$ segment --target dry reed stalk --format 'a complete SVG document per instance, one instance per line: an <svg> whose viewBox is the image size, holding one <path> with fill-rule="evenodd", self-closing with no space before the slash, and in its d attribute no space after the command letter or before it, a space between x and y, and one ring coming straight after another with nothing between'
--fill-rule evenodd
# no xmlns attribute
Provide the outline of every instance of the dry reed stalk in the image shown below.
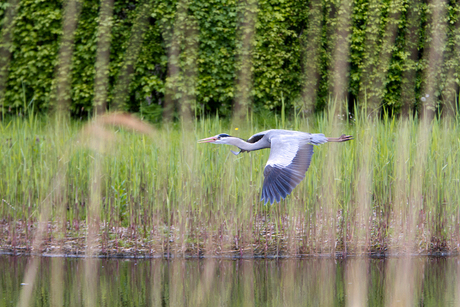
<svg viewBox="0 0 460 307"><path fill-rule="evenodd" d="M351 221L351 225L353 236L350 243L352 252L357 255L364 255L370 253L370 225L372 209L372 205L373 159L374 138L372 134L373 120L369 118L369 122L366 125L356 141L359 142L361 150L359 152L356 170L356 175L357 181L355 193L356 201L355 200L356 207L352 215L354 219Z"/></svg>
<svg viewBox="0 0 460 307"><path fill-rule="evenodd" d="M253 260L241 260L239 263L239 270L242 270L237 274L242 274L241 279L242 279L243 295L243 302L242 307L251 307L255 306L255 299L254 295L255 291L254 286L255 286L254 265Z"/></svg>
<svg viewBox="0 0 460 307"><path fill-rule="evenodd" d="M419 297L422 291L425 263L427 259L423 258L414 258L407 254L400 258L387 259L385 285L385 306L397 307L408 306L416 306L420 299Z"/></svg>
<svg viewBox="0 0 460 307"><path fill-rule="evenodd" d="M50 294L51 306L64 306L64 291L65 277L64 273L65 265L65 258L57 256L51 259L51 281Z"/></svg>
<svg viewBox="0 0 460 307"><path fill-rule="evenodd" d="M390 61L393 55L393 50L398 32L399 19L403 4L403 0L392 0L389 6L388 19L383 36L383 41L381 49L376 45L380 43L380 40L375 40L373 44L369 47L372 50L379 50L378 55L378 63L375 65L370 64L370 71L365 76L365 83L367 83L367 87L365 90L367 95L368 107L368 114L372 117L379 118L382 101L385 87L387 81L385 80L390 66Z"/></svg>
<svg viewBox="0 0 460 307"><path fill-rule="evenodd" d="M348 113L346 102L347 98L348 77L349 65L348 61L350 49L349 39L351 24L352 1L348 0L344 0L340 2L337 12L337 24L336 32L337 38L334 46L332 76L332 87L330 91L335 104L336 103L334 116L339 115L347 117Z"/></svg>
<svg viewBox="0 0 460 307"><path fill-rule="evenodd" d="M173 115L175 107L175 95L178 91L177 90L177 79L179 78L180 44L180 39L179 22L181 18L185 18L184 15L184 11L186 11L188 6L188 2L183 0L184 1L179 1L177 15L172 35L170 46L168 52L168 75L166 80L165 91L165 97L163 110L163 114L162 118L163 122L171 122L173 119Z"/></svg>
<svg viewBox="0 0 460 307"><path fill-rule="evenodd" d="M337 14L337 23L336 34L337 38L335 42L333 58L332 86L331 90L333 97L328 111L329 119L329 124L325 132L330 135L341 134L342 126L339 120L346 120L348 116L348 106L345 105L346 99L346 90L348 82L347 73L349 69L348 58L350 46L349 47L348 37L350 33L350 24L351 8L352 2L348 0L344 0L340 4ZM336 229L337 231L336 217L338 210L338 206L337 202L338 196L338 167L337 162L340 161L338 146L331 146L328 151L323 177L325 182L321 197L320 206L320 210L324 216L320 224L320 242L316 243L317 248L322 245L326 247L326 253L334 254L336 247ZM322 248L320 252L325 252Z"/></svg>
<svg viewBox="0 0 460 307"><path fill-rule="evenodd" d="M85 307L93 307L97 306L98 290L99 267L98 263L98 259L91 257L87 257L84 261L84 272L81 277L84 278L83 282L84 304Z"/></svg>
<svg viewBox="0 0 460 307"><path fill-rule="evenodd" d="M83 144L86 144L95 151L95 156L93 159L93 169L91 175L91 183L90 200L88 208L87 219L88 232L87 239L86 255L90 257L94 256L97 248L97 237L99 232L100 222L101 193L102 161L102 154L109 151L111 147L115 145L115 134L104 127L107 126L116 126L121 127L150 135L153 135L154 131L151 126L139 120L132 116L125 114L114 113L98 117L91 123L82 129L80 138Z"/></svg>
<svg viewBox="0 0 460 307"><path fill-rule="evenodd" d="M129 114L121 113L113 113L102 116L97 118L96 122L104 125L122 127L122 128L149 135L155 134L156 130L151 125L147 123L142 121L135 117ZM90 127L92 126L87 126Z"/></svg>
<svg viewBox="0 0 460 307"><path fill-rule="evenodd" d="M63 182L62 178L63 174L63 166L61 165L57 172L52 184L52 190L41 203L39 219L37 229L34 236L32 244L32 251L37 254L41 253L41 246L48 230L48 225L51 214L53 194L56 193L59 195L59 191L63 188ZM33 255L26 268L26 271L23 282L24 286L21 291L19 301L17 306L30 306L33 290L40 264L40 260L39 256ZM65 154L62 159L65 160Z"/></svg>
<svg viewBox="0 0 460 307"><path fill-rule="evenodd" d="M169 288L170 306L187 306L187 298L186 294L187 286L185 281L187 276L186 265L184 261L178 260L173 260L169 262L169 283L170 287Z"/></svg>
<svg viewBox="0 0 460 307"><path fill-rule="evenodd" d="M420 0L411 0L410 5L411 5L411 9L407 11L407 25L408 31L407 31L405 51L408 53L408 59L406 59L406 69L404 70L402 75L401 94L402 107L401 112L402 117L407 119L413 115L414 102L416 101L416 95L415 91L416 87L416 76L417 68L416 64L418 59L418 43L420 27Z"/></svg>
<svg viewBox="0 0 460 307"><path fill-rule="evenodd" d="M32 295L36 279L36 276L38 272L40 264L40 260L38 256L34 256L30 258L26 268L21 290L19 296L19 300L17 304L18 307L27 307L31 305Z"/></svg>
<svg viewBox="0 0 460 307"><path fill-rule="evenodd" d="M239 127L248 113L251 101L252 79L252 57L255 34L255 28L257 17L258 2L254 0L249 0L247 1L240 1L240 6L243 11L244 9L243 18L244 18L241 22L238 35L242 45L239 51L237 63L240 65L237 75L236 84L233 115L234 126Z"/></svg>
<svg viewBox="0 0 460 307"><path fill-rule="evenodd" d="M101 155L107 145L113 138L109 132L105 131L99 122L96 122L91 125L91 131L93 134L90 140L91 147L95 152L92 163L93 165L90 176L91 177L90 196L87 212L86 225L87 223L87 230L85 254L86 258L85 260L84 273L85 284L84 288L85 298L84 302L86 307L92 307L97 305L98 279L98 269L97 260L93 257L97 254L98 244L98 236L100 229L101 186L101 179L102 175L101 166L102 160Z"/></svg>
<svg viewBox="0 0 460 307"><path fill-rule="evenodd" d="M273 282L273 290L277 289L281 292L279 296L278 301L276 302L278 306L301 306L305 304L304 299L309 295L302 291L303 290L308 291L308 286L303 286L306 288L302 289L302 284L299 284L299 277L303 273L299 270L302 265L302 262L297 260L293 260L291 261L283 261L278 263L281 272L279 280Z"/></svg>
<svg viewBox="0 0 460 307"><path fill-rule="evenodd" d="M345 274L345 285L346 301L345 305L353 307L368 306L368 295L369 275L369 257L365 256L360 257L347 259L346 263Z"/></svg>
<svg viewBox="0 0 460 307"><path fill-rule="evenodd" d="M300 219L299 217L301 216L301 212L294 213L293 210L289 210L288 223L286 231L287 235L287 242L286 251L290 256L295 257L299 254L298 237L298 232L297 228L299 224L298 220Z"/></svg>
<svg viewBox="0 0 460 307"><path fill-rule="evenodd" d="M339 146L334 146L335 144L329 144L328 151L322 176L323 180L321 194L319 201L319 208L316 209L316 214L320 213L320 219L317 218L315 227L318 228L319 236L320 241L316 243L316 252L327 254L334 255L336 250L337 224L338 201L339 185L340 177L339 166L342 161L342 155ZM342 117L339 113L341 106L335 99L329 110L329 122L325 132L328 135L339 135L343 130L343 126L340 121Z"/></svg>
<svg viewBox="0 0 460 307"><path fill-rule="evenodd" d="M431 38L426 56L427 64L425 72L425 83L422 89L422 108L420 111L421 116L424 121L430 122L434 117L437 107L437 103L435 94L439 86L440 74L443 58L443 53L445 48L446 32L446 0L431 0L429 4L432 12L431 19L431 32L430 34Z"/></svg>
<svg viewBox="0 0 460 307"><path fill-rule="evenodd" d="M85 306L96 306L98 289L97 285L98 271L98 265L97 261L94 257L97 253L99 243L98 238L100 227L101 205L102 205L101 192L102 164L102 155L111 149L109 148L114 145L115 137L114 133L106 129L105 126L118 126L149 134L153 133L152 127L129 115L116 113L114 114L109 114L97 117L93 122L89 124L82 130L81 135L82 143L87 145L95 151L91 176L90 199L87 214L87 225L88 227L86 249L85 254L87 258L85 261L84 275L85 281Z"/></svg>
<svg viewBox="0 0 460 307"><path fill-rule="evenodd" d="M111 108L112 110L119 111L123 110L129 91L129 85L135 72L134 68L144 39L144 33L148 26L148 22L149 14L151 13L153 1L151 0L144 0L139 3L137 18L135 20L131 32L127 49L124 55L124 58L122 66L114 88L114 99Z"/></svg>
<svg viewBox="0 0 460 307"><path fill-rule="evenodd" d="M163 294L162 290L165 282L164 277L164 273L163 260L151 260L150 263L150 276L152 276L151 289L149 289L150 306L161 306L163 298Z"/></svg>
<svg viewBox="0 0 460 307"><path fill-rule="evenodd" d="M98 246L98 236L100 229L100 217L101 197L101 186L102 170L101 164L102 162L101 153L104 149L104 140L94 138L92 141L92 147L97 150L94 155L95 156L92 162L93 166L91 173L91 178L90 195L89 204L87 210L87 217L86 222L88 227L86 245L85 255L90 258L95 256L97 254ZM94 125L92 129L96 129ZM102 129L98 126L97 129Z"/></svg>
<svg viewBox="0 0 460 307"><path fill-rule="evenodd" d="M414 163L414 169L411 176L410 187L410 197L408 205L408 219L404 236L404 240L406 241L406 253L418 252L421 246L416 246L417 239L417 235L420 235L422 229L417 226L421 225L425 222L423 219L423 211L426 205L424 202L423 180L425 175L426 167L428 163L427 159L429 151L429 146L431 138L431 123L426 119L421 121L418 129L417 136L416 151Z"/></svg>
<svg viewBox="0 0 460 307"><path fill-rule="evenodd" d="M58 163L58 169L55 180L58 186L56 188L54 193L55 215L58 223L57 232L53 234L57 240L57 248L53 252L59 255L55 258L52 258L51 275L51 288L50 293L52 306L63 306L64 300L64 271L65 261L62 257L63 247L66 237L66 212L65 189L65 169L69 154L69 148L64 148L59 162ZM58 130L63 132L63 129Z"/></svg>
<svg viewBox="0 0 460 307"><path fill-rule="evenodd" d="M94 103L93 103L95 114L101 115L106 112L107 104L109 80L108 81L109 73L110 50L111 40L111 30L113 21L112 20L114 0L102 0L101 2L99 16L99 22L97 36L97 50L95 67L96 69L94 87Z"/></svg>
<svg viewBox="0 0 460 307"><path fill-rule="evenodd" d="M233 261L219 261L217 271L218 269L218 275L215 279L215 283L219 285L217 291L212 291L214 292L212 296L214 300L217 300L225 302L231 301L233 297L232 294L232 290L229 286L235 279L234 275L235 275L234 265Z"/></svg>
<svg viewBox="0 0 460 307"><path fill-rule="evenodd" d="M321 22L322 16L321 12L322 8L322 3L318 0L314 0L310 2L309 18L308 31L306 45L306 51L304 60L305 66L305 82L302 94L303 98L303 112L312 117L315 111L316 98L319 80L321 37Z"/></svg>
<svg viewBox="0 0 460 307"><path fill-rule="evenodd" d="M454 44L450 47L451 49L446 60L443 60L443 65L448 67L447 74L443 91L442 95L443 103L442 112L442 116L443 120L452 121L456 118L456 114L458 114L458 99L457 94L459 91L459 85L457 81L456 75L456 68L460 63L459 59L460 57L460 19L457 19L455 23L455 27L453 31L454 39Z"/></svg>
<svg viewBox="0 0 460 307"><path fill-rule="evenodd" d="M79 0L67 0L64 3L63 32L59 46L57 74L56 79L56 111L61 116L68 116L70 111L71 97L71 69L72 57L74 49L74 37L82 5Z"/></svg>
<svg viewBox="0 0 460 307"><path fill-rule="evenodd" d="M3 120L4 96L7 82L8 78L8 70L10 62L11 56L11 46L13 38L12 32L13 32L14 21L19 5L19 0L9 0L3 18L3 26L0 32L1 37L0 42L0 106L0 110L2 113L2 118Z"/></svg>
<svg viewBox="0 0 460 307"><path fill-rule="evenodd" d="M187 125L192 121L192 107L194 103L196 87L197 62L198 52L198 24L194 17L187 12L190 4L189 0L182 0L178 2L176 17L174 23L174 27L171 34L169 50L168 51L168 76L166 80L165 91L165 99L163 111L163 122L171 122L173 119L173 114L176 107L176 102L179 101L179 110L182 121ZM186 47L182 51L182 45ZM182 54L186 59L182 60ZM184 68L182 72L180 68Z"/></svg>
<svg viewBox="0 0 460 307"><path fill-rule="evenodd" d="M199 26L197 21L189 15L189 19L184 30L185 40L185 48L183 52L186 59L183 65L183 84L184 82L181 98L179 101L180 105L180 114L183 127L189 131L193 131L194 129L193 125L196 114L196 87L198 68L199 38Z"/></svg>
<svg viewBox="0 0 460 307"><path fill-rule="evenodd" d="M409 121L403 118L399 124L399 130L396 139L398 140L396 148L394 164L395 188L393 203L393 211L392 218L390 222L390 227L393 231L392 237L390 239L390 253L408 252L410 251L404 249L409 246L412 246L413 242L410 242L410 231L407 226L410 225L410 210L409 193L410 189L409 170L410 160L410 140Z"/></svg>
<svg viewBox="0 0 460 307"><path fill-rule="evenodd" d="M197 283L195 289L192 294L190 298L190 306L208 306L208 302L212 301L213 296L216 285L216 268L217 270L216 260L212 259L207 259L200 263L204 268L203 272L200 274L201 276L200 280Z"/></svg>
<svg viewBox="0 0 460 307"><path fill-rule="evenodd" d="M310 280L315 284L315 292L311 294L314 295L317 300L317 306L334 306L335 297L332 294L334 293L336 280L337 277L335 269L335 263L327 259L318 259L316 264L312 269L317 277Z"/></svg>
<svg viewBox="0 0 460 307"><path fill-rule="evenodd" d="M456 258L454 261L456 269L454 270L449 270L455 274L456 283L453 283L454 286L455 284L454 291L454 302L455 306L460 306L460 259Z"/></svg>

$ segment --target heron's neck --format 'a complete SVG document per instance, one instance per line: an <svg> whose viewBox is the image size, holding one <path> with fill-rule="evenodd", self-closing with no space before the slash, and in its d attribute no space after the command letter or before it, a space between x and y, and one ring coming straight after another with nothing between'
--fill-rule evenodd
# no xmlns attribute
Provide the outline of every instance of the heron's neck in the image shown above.
<svg viewBox="0 0 460 307"><path fill-rule="evenodd" d="M263 140L261 140L255 143L249 143L239 138L233 137L231 137L227 139L227 143L238 147L243 150L248 151L252 151L265 148L269 148L270 144L267 142Z"/></svg>

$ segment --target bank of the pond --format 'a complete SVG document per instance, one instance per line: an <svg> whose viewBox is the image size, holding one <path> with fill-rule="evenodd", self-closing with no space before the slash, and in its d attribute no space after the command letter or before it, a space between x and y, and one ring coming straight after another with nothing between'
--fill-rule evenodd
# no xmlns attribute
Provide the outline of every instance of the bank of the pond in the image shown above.
<svg viewBox="0 0 460 307"><path fill-rule="evenodd" d="M194 236L187 234L187 239L183 241L184 235L179 232L180 226L162 226L147 233L142 233L141 227L127 227L103 225L96 239L96 245L92 253L87 252L88 233L86 224L83 220L76 224L67 224L65 233L60 231L60 225L56 223L48 223L41 244L37 245L34 239L38 223L26 223L19 221L13 224L5 221L0 222L1 231L0 236L0 254L84 257L88 256L118 258L200 258L204 257L221 258L298 258L314 256L337 257L345 257L365 254L374 257L384 257L404 254L434 256L453 256L459 254L459 246L443 241L441 246L429 241L418 241L415 248L409 249L404 246L391 246L390 241L382 243L379 237L372 237L371 242L367 251L357 250L351 241L347 242L342 238L335 240L334 249L327 249L332 244L327 240L321 241L316 238L308 238L307 244L303 244L305 233L299 230L295 233L290 232L289 228L276 230L275 224L260 219L256 222L252 232L246 234L243 228L238 235L232 236L223 232L213 235L208 235L205 228L197 229ZM436 238L430 240L440 243Z"/></svg>

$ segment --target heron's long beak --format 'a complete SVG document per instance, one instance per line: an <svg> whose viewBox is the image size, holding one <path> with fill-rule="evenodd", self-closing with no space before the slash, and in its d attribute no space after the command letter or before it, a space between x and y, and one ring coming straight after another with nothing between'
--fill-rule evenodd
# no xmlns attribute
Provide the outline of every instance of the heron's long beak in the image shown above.
<svg viewBox="0 0 460 307"><path fill-rule="evenodd" d="M218 139L215 137L211 137L203 139L202 139L197 142L199 143L203 143L214 142Z"/></svg>

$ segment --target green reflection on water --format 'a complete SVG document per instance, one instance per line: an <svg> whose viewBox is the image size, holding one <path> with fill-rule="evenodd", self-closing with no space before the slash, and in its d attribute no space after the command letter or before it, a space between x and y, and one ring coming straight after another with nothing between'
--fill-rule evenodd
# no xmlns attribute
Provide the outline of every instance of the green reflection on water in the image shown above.
<svg viewBox="0 0 460 307"><path fill-rule="evenodd" d="M458 304L459 283L457 278L460 264L458 258L433 258L423 257L377 259L355 258L344 260L314 258L298 260L218 260L214 259L198 260L123 260L109 259L39 258L37 274L33 284L21 285L33 258L23 257L0 256L0 306L16 306L25 292L25 287L33 287L30 306L364 306L396 306L400 305L441 306L453 306ZM88 282L91 278L95 281L90 287Z"/></svg>

